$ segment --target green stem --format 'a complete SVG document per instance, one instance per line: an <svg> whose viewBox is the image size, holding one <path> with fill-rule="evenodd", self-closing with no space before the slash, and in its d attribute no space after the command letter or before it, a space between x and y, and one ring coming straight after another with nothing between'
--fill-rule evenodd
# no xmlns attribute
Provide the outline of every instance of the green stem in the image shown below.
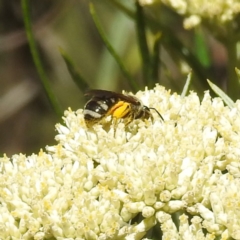
<svg viewBox="0 0 240 240"><path fill-rule="evenodd" d="M155 39L153 49L152 61L152 65L151 70L152 68L151 74L151 78L153 85L148 87L153 88L155 83L159 82L159 70L161 69L160 66L160 57L161 37L161 33L159 32L155 35Z"/></svg>
<svg viewBox="0 0 240 240"><path fill-rule="evenodd" d="M227 46L228 56L227 67L228 73L227 88L227 92L228 94L234 101L239 98L240 87L238 79L235 71L235 67L240 65L238 64L240 64L238 59L237 58L236 42L235 41L231 41L231 39L229 36L229 40L226 45Z"/></svg>
<svg viewBox="0 0 240 240"><path fill-rule="evenodd" d="M116 61L124 75L128 81L129 84L133 91L137 91L139 89L137 84L133 78L131 76L124 65L121 59L112 46L108 40L105 33L104 32L99 21L95 11L94 6L91 2L90 4L90 12L91 14L96 27L105 45L110 53Z"/></svg>
<svg viewBox="0 0 240 240"><path fill-rule="evenodd" d="M48 99L53 109L60 119L62 115L62 111L57 101L55 96L52 91L49 82L49 78L48 80L47 75L44 70L43 65L40 59L40 57L32 31L32 27L30 15L30 7L29 0L21 0L21 4L24 18L24 21L26 33L32 57L41 81L42 85L44 89Z"/></svg>
<svg viewBox="0 0 240 240"><path fill-rule="evenodd" d="M84 92L90 88L89 84L81 75L77 70L71 59L67 54L62 48L58 49L60 50L61 55L63 58L70 74L72 78L75 83L79 88L80 90Z"/></svg>
<svg viewBox="0 0 240 240"><path fill-rule="evenodd" d="M150 88L149 84L151 80L151 59L148 47L146 33L145 26L144 15L142 7L139 3L138 0L136 0L136 4L135 2L136 8L136 25L138 41L139 45L143 68L143 74L145 85L149 86Z"/></svg>

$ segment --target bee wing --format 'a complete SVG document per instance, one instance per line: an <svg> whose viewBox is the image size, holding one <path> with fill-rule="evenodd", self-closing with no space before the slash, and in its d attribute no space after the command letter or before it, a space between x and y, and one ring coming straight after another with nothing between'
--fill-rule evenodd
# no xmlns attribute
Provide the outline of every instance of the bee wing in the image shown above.
<svg viewBox="0 0 240 240"><path fill-rule="evenodd" d="M97 89L93 89L88 91L85 93L85 96L90 96L100 98L106 99L107 98L117 98L129 103L137 105L140 104L140 101L135 97L131 95L127 95L119 93L118 93L111 91Z"/></svg>
<svg viewBox="0 0 240 240"><path fill-rule="evenodd" d="M111 97L115 95L115 97L117 93L110 91L98 89L94 89L87 91L85 94L85 96L94 96L98 97L107 98Z"/></svg>

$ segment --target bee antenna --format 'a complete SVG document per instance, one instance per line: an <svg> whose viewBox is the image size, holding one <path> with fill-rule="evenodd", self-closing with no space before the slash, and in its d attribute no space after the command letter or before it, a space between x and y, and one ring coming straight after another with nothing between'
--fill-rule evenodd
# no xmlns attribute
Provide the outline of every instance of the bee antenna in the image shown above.
<svg viewBox="0 0 240 240"><path fill-rule="evenodd" d="M164 119L160 113L158 112L156 108L150 107L148 108L154 110L155 110L155 111L164 122Z"/></svg>

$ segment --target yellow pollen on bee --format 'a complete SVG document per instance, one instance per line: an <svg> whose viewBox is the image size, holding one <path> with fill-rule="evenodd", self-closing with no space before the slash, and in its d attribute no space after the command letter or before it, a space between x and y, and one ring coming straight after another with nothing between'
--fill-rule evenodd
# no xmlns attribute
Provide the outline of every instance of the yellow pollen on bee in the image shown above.
<svg viewBox="0 0 240 240"><path fill-rule="evenodd" d="M124 118L129 112L131 108L130 103L122 101L120 101L114 105L108 112L107 114L110 115L114 116L113 117L118 119L119 118Z"/></svg>

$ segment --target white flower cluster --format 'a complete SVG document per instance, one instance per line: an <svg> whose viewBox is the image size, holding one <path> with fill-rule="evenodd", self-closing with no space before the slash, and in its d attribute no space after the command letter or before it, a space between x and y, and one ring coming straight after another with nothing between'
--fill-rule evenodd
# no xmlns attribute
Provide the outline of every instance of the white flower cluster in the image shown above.
<svg viewBox="0 0 240 240"><path fill-rule="evenodd" d="M137 94L144 104L157 108L164 118L164 123L153 110L154 122L149 121L135 120L126 129L123 123L119 123L115 134L112 126L106 131L101 124L94 125L93 129L87 129L84 123L82 109L75 112L69 110L65 112L65 126L57 124L58 135L55 137L59 144L47 148L47 152L40 151L38 155L26 156L21 154L0 158L0 240L35 239L79 240L86 239L144 239L146 233L157 227L163 239L240 239L240 102L236 101L235 108L231 109L225 106L220 98L212 99L207 91L201 102L195 92L184 98L172 93L157 85L154 90L146 90Z"/></svg>
<svg viewBox="0 0 240 240"><path fill-rule="evenodd" d="M187 30L196 26L204 19L205 19L211 22L213 20L219 23L220 25L226 22L231 21L235 18L236 15L240 14L240 0L210 0L212 1L206 0L139 0L140 4L144 6L145 5L150 5L158 3L162 3L170 7L175 11L180 14L185 16L184 26Z"/></svg>

